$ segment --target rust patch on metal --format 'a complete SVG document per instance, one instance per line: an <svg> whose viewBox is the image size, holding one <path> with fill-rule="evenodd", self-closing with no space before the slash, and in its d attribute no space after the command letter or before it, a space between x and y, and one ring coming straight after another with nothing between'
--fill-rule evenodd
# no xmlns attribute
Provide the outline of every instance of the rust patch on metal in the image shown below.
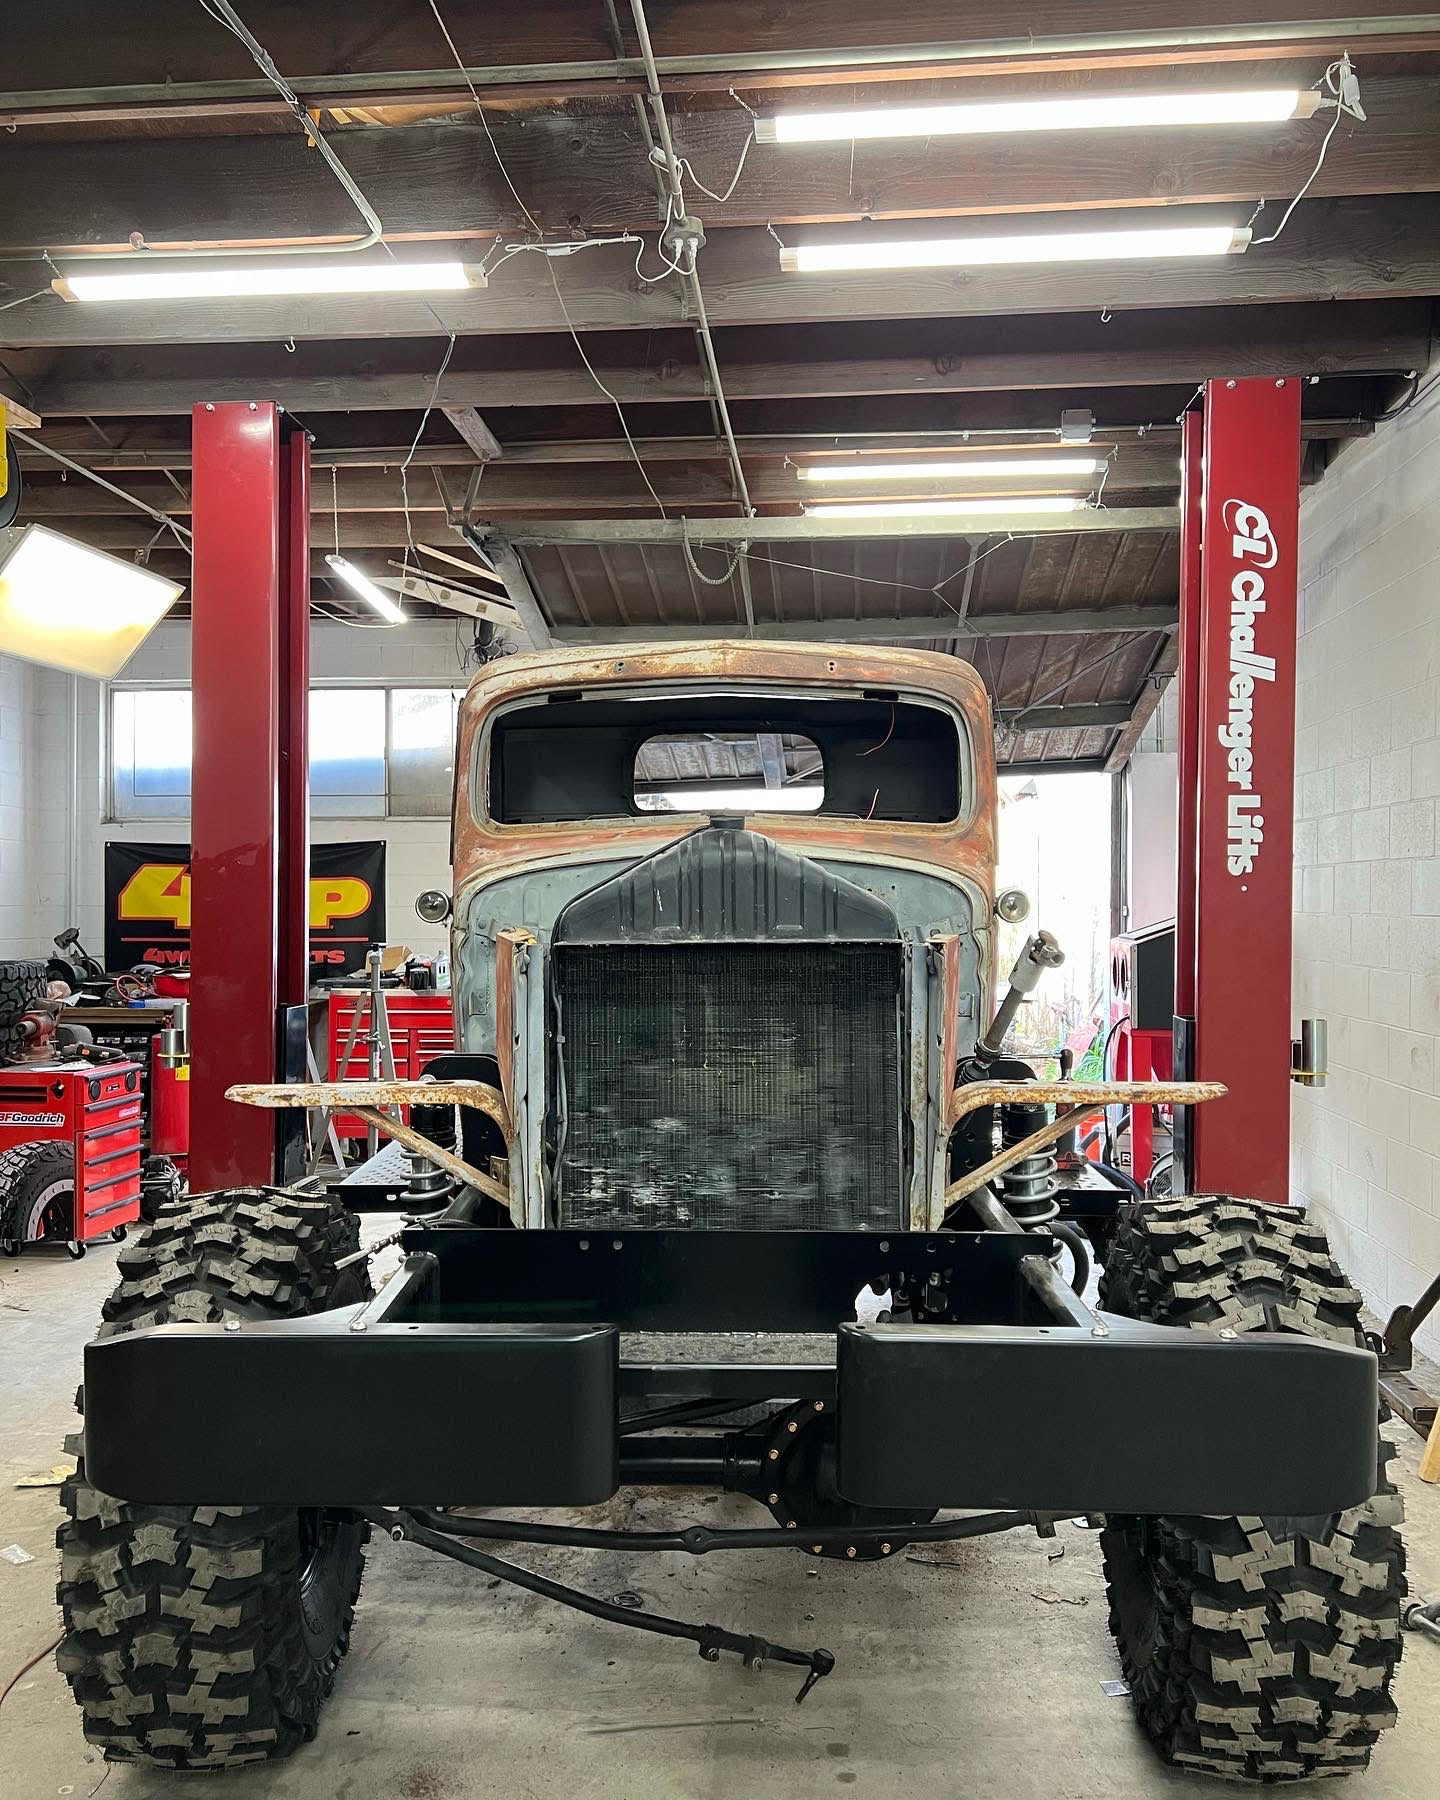
<svg viewBox="0 0 1440 1800"><path fill-rule="evenodd" d="M508 1142L513 1136L513 1122L503 1094L488 1084L472 1081L447 1082L414 1080L388 1082L359 1080L328 1083L236 1084L226 1090L226 1098L240 1104L274 1109L303 1107L351 1111L401 1105L457 1105L482 1111L497 1124Z"/></svg>
<svg viewBox="0 0 1440 1800"><path fill-rule="evenodd" d="M968 1084L952 1090L946 1124L951 1128L965 1115L982 1107L1010 1103L1050 1104L1072 1107L1083 1105L1087 1111L1114 1104L1197 1104L1224 1096L1228 1089L1219 1082L1084 1082L999 1081Z"/></svg>
<svg viewBox="0 0 1440 1800"><path fill-rule="evenodd" d="M1211 1082L1118 1082L1106 1083L1036 1082L975 1083L956 1090L950 1101L948 1124L951 1129L960 1118L984 1106L1007 1103L1056 1104L1057 1117L1002 1151L946 1188L943 1197L946 1211L1004 1171L1055 1142L1082 1119L1112 1104L1195 1104L1224 1096L1227 1090L1223 1083Z"/></svg>
<svg viewBox="0 0 1440 1800"><path fill-rule="evenodd" d="M600 652L589 649L562 649L504 659L482 671L472 683L462 708L456 773L454 883L456 893L480 878L491 881L529 868L615 856L640 858L666 848L696 815L639 814L633 818L504 826L490 820L483 802L489 769L475 767L476 749L495 710L518 700L563 690L692 683L746 689L783 688L884 689L940 702L956 710L966 726L970 749L970 780L960 820L943 825L816 814L764 814L764 834L802 855L902 864L970 882L982 894L981 918L993 904L996 845L996 780L989 703L977 671L957 658L926 651L863 646L721 640Z"/></svg>
<svg viewBox="0 0 1440 1800"><path fill-rule="evenodd" d="M941 1093L951 1093L954 1089L957 1049L961 943L959 937L951 934L933 938L929 941L941 958L941 985L943 1018L940 1051Z"/></svg>
<svg viewBox="0 0 1440 1800"><path fill-rule="evenodd" d="M495 968L496 998L496 1056L505 1103L513 1114L515 1099L514 1055L516 1038L514 1012L517 961L523 949L534 941L532 934L520 928L505 928L496 933Z"/></svg>

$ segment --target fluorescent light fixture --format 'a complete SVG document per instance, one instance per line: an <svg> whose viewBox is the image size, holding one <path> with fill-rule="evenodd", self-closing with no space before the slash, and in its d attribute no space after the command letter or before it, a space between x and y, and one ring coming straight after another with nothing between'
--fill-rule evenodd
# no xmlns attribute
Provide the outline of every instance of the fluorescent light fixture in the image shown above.
<svg viewBox="0 0 1440 1800"><path fill-rule="evenodd" d="M918 459L888 463L867 463L861 460L801 466L798 470L799 479L814 482L839 482L990 479L1035 477L1066 478L1094 477L1104 466L1099 458L1087 456L977 458L962 460Z"/></svg>
<svg viewBox="0 0 1440 1800"><path fill-rule="evenodd" d="M1071 97L1057 96L1025 100L793 112L757 119L754 134L758 142L794 143L1100 129L1275 124L1312 116L1325 101L1318 91L1291 88L1225 92L1123 94Z"/></svg>
<svg viewBox="0 0 1440 1800"><path fill-rule="evenodd" d="M1244 251L1252 239L1249 229L1228 226L1128 228L1001 236L933 238L806 244L780 250L780 265L785 272L802 273L998 265L1169 259L1229 254Z"/></svg>
<svg viewBox="0 0 1440 1800"><path fill-rule="evenodd" d="M342 556L332 553L325 556L325 562L335 576L385 620L393 624L404 623L406 616L403 609L372 580Z"/></svg>
<svg viewBox="0 0 1440 1800"><path fill-rule="evenodd" d="M135 563L92 548L39 524L0 532L0 652L60 670L105 680L114 677L184 588Z"/></svg>
<svg viewBox="0 0 1440 1800"><path fill-rule="evenodd" d="M117 273L72 273L53 280L51 286L64 300L80 302L127 302L186 299L234 299L247 297L452 291L486 285L478 270L457 261L364 263L335 258L323 263L280 262L264 265L177 268L164 265L143 267L143 253L136 253L136 268Z"/></svg>
<svg viewBox="0 0 1440 1800"><path fill-rule="evenodd" d="M813 812L818 810L824 798L824 785L809 784L775 788L760 786L725 786L718 784L711 788L653 790L635 795L638 810L653 812L746 812Z"/></svg>
<svg viewBox="0 0 1440 1800"><path fill-rule="evenodd" d="M877 517L906 518L944 516L1049 514L1084 511L1090 503L1083 497L1038 495L995 499L941 499L901 502L880 500L867 502L823 503L806 504L804 510L808 517Z"/></svg>

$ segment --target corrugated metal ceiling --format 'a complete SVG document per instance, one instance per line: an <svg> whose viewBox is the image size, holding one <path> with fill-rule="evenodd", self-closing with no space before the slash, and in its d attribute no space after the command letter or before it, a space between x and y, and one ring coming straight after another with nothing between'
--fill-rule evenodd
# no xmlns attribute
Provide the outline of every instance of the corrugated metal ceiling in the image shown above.
<svg viewBox="0 0 1440 1800"><path fill-rule="evenodd" d="M966 624L1032 613L1175 606L1178 584L1177 534L1087 534L1020 537L782 542L754 547L745 559L755 624L787 626L821 641L837 622L871 623L875 643L897 642L962 656L980 671L997 711L997 753L1001 764L1095 764L1112 751L1123 726L1113 722L1086 728L1025 729L1025 709L1100 705L1133 710L1155 676L1168 640L1164 632L974 633ZM739 566L726 548L696 548L693 569L681 545L531 545L523 553L538 599L557 631L679 629L743 635L748 629ZM915 621L935 618L934 637L917 636ZM883 631L887 618L907 623L893 640Z"/></svg>

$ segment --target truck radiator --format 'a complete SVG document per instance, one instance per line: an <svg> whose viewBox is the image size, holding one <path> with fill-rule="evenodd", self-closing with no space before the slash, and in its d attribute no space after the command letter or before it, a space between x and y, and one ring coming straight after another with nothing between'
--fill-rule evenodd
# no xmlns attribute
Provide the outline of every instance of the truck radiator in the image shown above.
<svg viewBox="0 0 1440 1800"><path fill-rule="evenodd" d="M902 1222L901 953L898 943L770 945L724 942L676 945L566 946L555 952L555 981L563 1036L555 1074L562 1084L565 1122L556 1162L559 1224L573 1226L817 1229L896 1228Z"/></svg>

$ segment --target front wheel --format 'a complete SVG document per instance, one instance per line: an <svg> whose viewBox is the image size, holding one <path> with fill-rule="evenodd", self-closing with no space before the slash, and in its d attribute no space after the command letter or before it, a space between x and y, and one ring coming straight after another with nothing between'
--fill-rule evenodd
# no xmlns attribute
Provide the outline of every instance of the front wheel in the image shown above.
<svg viewBox="0 0 1440 1800"><path fill-rule="evenodd" d="M1400 1612L1405 1586L1401 1499L1385 1473L1393 1447L1380 1440L1374 1497L1362 1505L1319 1519L1111 1516L1102 1537L1111 1627L1141 1725L1166 1762L1235 1779L1269 1782L1338 1774L1366 1767L1379 1734L1397 1719L1389 1688L1401 1651ZM1360 1299L1332 1258L1325 1235L1292 1208L1206 1197L1135 1206L1123 1211L1100 1284L1100 1305L1120 1315L1188 1329L1302 1332L1364 1347Z"/></svg>
<svg viewBox="0 0 1440 1800"><path fill-rule="evenodd" d="M111 1759L184 1770L217 1770L284 1756L312 1737L349 1643L368 1527L351 1513L281 1507L145 1505L117 1500L90 1487L77 1437L77 1471L62 1487L60 1602L67 1631L57 1657L84 1715L85 1736ZM103 1307L101 1337L163 1323L298 1318L361 1301L371 1293L366 1264L336 1265L359 1248L358 1223L338 1202L251 1188L208 1195L171 1207L118 1257L121 1283ZM213 1429L226 1430L222 1396L217 1396Z"/></svg>

